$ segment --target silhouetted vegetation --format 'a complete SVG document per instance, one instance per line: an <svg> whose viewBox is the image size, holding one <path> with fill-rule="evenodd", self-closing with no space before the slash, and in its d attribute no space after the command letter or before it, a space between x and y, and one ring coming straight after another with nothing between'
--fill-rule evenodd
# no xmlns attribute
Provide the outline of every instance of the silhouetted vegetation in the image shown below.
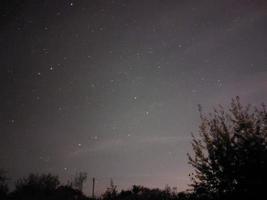
<svg viewBox="0 0 267 200"><path fill-rule="evenodd" d="M7 179L5 171L1 170L0 171L0 199L4 199L6 198L8 194L8 190Z"/></svg>
<svg viewBox="0 0 267 200"><path fill-rule="evenodd" d="M87 173L85 172L80 172L78 173L77 173L74 179L74 182L72 183L74 187L81 191L82 191L84 183L86 182L87 178Z"/></svg>
<svg viewBox="0 0 267 200"><path fill-rule="evenodd" d="M192 179L194 191L196 196L201 199L248 199L261 198L265 195L265 191L267 180L267 115L264 104L260 109L254 108L253 112L250 105L242 106L238 97L232 100L229 110L226 110L221 106L208 116L204 116L200 108L201 119L202 121L200 126L199 137L194 137L193 144L194 156L189 156L190 162L195 169Z"/></svg>
<svg viewBox="0 0 267 200"><path fill-rule="evenodd" d="M167 186L164 190L156 189L151 189L141 186L134 185L131 189L119 191L111 179L110 187L99 197L93 199L112 200L221 200L244 199L264 199L267 180L267 114L264 104L260 109L254 108L253 111L250 105L242 106L238 97L233 100L228 110L220 106L207 116L203 114L200 106L200 112L201 122L198 136L193 136L193 154L189 156L189 163L194 167L195 171L191 176L192 180L192 190L184 192L179 192ZM78 173L75 177L71 184L65 185L60 184L58 177L50 174L30 174L28 177L20 179L16 182L14 191L9 192L7 182L8 180L4 171L0 171L0 199L21 200L84 200L90 200L82 192L83 183L87 180L87 173Z"/></svg>
<svg viewBox="0 0 267 200"><path fill-rule="evenodd" d="M131 190L123 190L119 193L114 190L108 190L102 197L103 200L115 200L113 199L120 200L174 200L183 199L182 197L182 193L177 193L170 190L172 189L168 188L164 189L166 190L155 189L151 189L141 186L134 185ZM184 195L184 199L186 199L186 193L183 193Z"/></svg>
<svg viewBox="0 0 267 200"><path fill-rule="evenodd" d="M188 199L188 194L184 193L180 193L174 192L168 187L164 190L156 189L151 189L140 186L134 185L131 189L127 190L117 191L117 187L113 184L113 180L104 194L97 198L90 198L85 196L81 190L73 188L73 185L61 185L57 176L54 176L50 174L44 174L40 175L36 174L30 174L28 177L20 179L16 182L15 189L9 193L6 189L4 195L1 196L1 200L88 200L92 199L97 200L159 200L163 199L168 200L183 200Z"/></svg>
<svg viewBox="0 0 267 200"><path fill-rule="evenodd" d="M8 195L8 199L17 200L52 200L74 200L72 199L79 200L84 200L89 199L79 190L75 189L70 186L66 186L60 185L60 182L57 176L54 176L50 174L45 174L41 175L35 174L30 174L28 177L20 179L16 182L15 186L15 190Z"/></svg>

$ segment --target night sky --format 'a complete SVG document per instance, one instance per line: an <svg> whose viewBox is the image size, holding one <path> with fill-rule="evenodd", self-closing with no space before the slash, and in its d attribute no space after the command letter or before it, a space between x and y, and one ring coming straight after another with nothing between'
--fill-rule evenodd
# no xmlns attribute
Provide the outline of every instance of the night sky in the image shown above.
<svg viewBox="0 0 267 200"><path fill-rule="evenodd" d="M85 191L89 191L92 176L97 179L96 188L98 192L102 192L112 178L119 189L127 188L134 184L163 188L167 184L178 187L178 190L185 190L190 182L188 175L191 169L187 162L187 152L191 151L191 133L197 133L199 118L197 105L202 104L205 112L209 112L213 106L229 103L232 97L239 95L244 103L258 104L267 101L267 2L263 0L134 0L57 0L5 0L1 2L0 35L0 86L1 90L0 103L0 168L6 169L12 181L31 172L58 174L64 182L71 179L76 172L87 171L89 179Z"/></svg>

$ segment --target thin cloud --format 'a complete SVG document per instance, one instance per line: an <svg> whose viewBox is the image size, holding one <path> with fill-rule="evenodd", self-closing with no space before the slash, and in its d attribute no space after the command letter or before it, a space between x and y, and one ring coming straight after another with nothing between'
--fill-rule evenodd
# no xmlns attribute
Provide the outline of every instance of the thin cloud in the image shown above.
<svg viewBox="0 0 267 200"><path fill-rule="evenodd" d="M144 147L142 146L147 146L148 149L150 146L159 145L167 145L174 144L180 142L186 142L191 140L191 137L169 136L125 136L127 137L111 138L105 138L98 141L94 143L83 144L79 149L70 153L69 156L79 156L87 153L98 152L106 152L113 151L117 149L134 147L135 146Z"/></svg>

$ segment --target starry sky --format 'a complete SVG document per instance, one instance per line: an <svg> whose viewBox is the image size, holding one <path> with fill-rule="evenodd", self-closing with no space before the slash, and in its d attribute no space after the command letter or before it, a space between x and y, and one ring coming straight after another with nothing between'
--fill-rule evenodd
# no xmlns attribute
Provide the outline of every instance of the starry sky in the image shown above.
<svg viewBox="0 0 267 200"><path fill-rule="evenodd" d="M40 173L50 172L59 175L64 182L71 179L76 172L87 171L89 180L84 191L89 191L92 177L97 178L96 191L101 193L112 178L119 189L128 188L134 184L163 188L167 184L184 191L190 182L188 173L192 170L187 162L187 152L191 152L191 133L197 133L199 121L197 105L201 104L207 113L218 104L227 105L233 97L239 95L244 103L258 104L267 101L267 2L263 0L118 0L17 0L11 1L5 0L1 2L0 31L0 86L1 90L0 103L0 167L6 169L12 181L31 172Z"/></svg>

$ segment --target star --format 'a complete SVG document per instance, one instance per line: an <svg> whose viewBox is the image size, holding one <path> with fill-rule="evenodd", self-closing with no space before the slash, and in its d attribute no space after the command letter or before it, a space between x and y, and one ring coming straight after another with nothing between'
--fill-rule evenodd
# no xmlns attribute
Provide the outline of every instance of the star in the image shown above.
<svg viewBox="0 0 267 200"><path fill-rule="evenodd" d="M185 158L187 152L191 150L190 142L183 138L190 138L191 132L197 133L199 122L198 104L203 105L203 112L212 111L212 107L219 104L226 105L230 99L238 95L242 101L255 104L267 101L266 85L267 79L266 41L267 29L262 26L266 19L267 0L258 5L258 0L236 1L216 1L215 7L213 0L199 1L138 1L113 0L109 1L70 1L37 1L32 5L25 5L24 1L16 1L4 7L1 34L1 69L0 78L2 93L0 108L0 130L3 140L0 140L0 155L7 169L11 169L10 178L23 177L35 171L42 173L49 171L59 175L62 180L68 180L70 172L86 169L93 176L100 176L104 179L110 176L120 176L117 181L123 190L132 184L143 183L147 185L160 187L168 183L187 189L190 180L184 172L190 170ZM140 174L145 174L151 165L151 179ZM99 182L98 191L105 187ZM263 124L259 124L261 130L267 127ZM84 193L89 193L90 188L86 187ZM177 173L182 180L177 181Z"/></svg>

